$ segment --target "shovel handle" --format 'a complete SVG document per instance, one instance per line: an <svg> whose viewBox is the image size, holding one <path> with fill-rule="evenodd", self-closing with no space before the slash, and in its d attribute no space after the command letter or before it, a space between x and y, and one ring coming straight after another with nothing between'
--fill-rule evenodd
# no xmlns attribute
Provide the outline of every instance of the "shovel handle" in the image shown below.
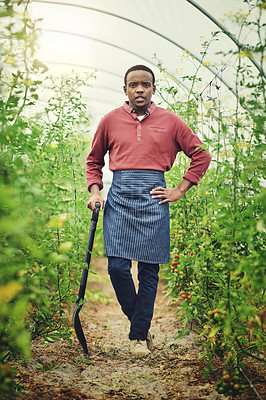
<svg viewBox="0 0 266 400"><path fill-rule="evenodd" d="M93 210L90 223L88 240L87 247L87 251L85 257L85 261L88 265L89 268L89 266L93 244L95 232L99 214L100 209L101 205L100 202L96 202L95 205L95 209Z"/></svg>
<svg viewBox="0 0 266 400"><path fill-rule="evenodd" d="M100 202L96 202L95 205L95 209L93 211L91 220L92 219L96 219L96 221L97 221L101 205L101 203Z"/></svg>
<svg viewBox="0 0 266 400"><path fill-rule="evenodd" d="M90 222L89 233L88 238L87 249L84 262L87 263L87 266L83 268L82 274L77 302L78 304L80 300L80 299L84 299L85 291L86 287L89 268L91 257L91 255L93 244L99 213L101 205L98 201L95 205L95 209L93 210Z"/></svg>

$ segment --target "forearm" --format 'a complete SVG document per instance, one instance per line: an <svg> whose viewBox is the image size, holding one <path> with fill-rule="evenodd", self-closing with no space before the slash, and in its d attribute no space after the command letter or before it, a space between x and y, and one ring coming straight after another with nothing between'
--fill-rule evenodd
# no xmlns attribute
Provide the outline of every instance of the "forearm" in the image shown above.
<svg viewBox="0 0 266 400"><path fill-rule="evenodd" d="M190 164L183 178L191 182L195 185L198 185L199 182L204 175L209 166L211 159L211 155L205 150L204 145L201 141L198 136L196 136L188 126L182 120L183 127L179 133L177 137L178 144L185 155L191 159Z"/></svg>
<svg viewBox="0 0 266 400"><path fill-rule="evenodd" d="M102 177L103 175L102 171L103 165L96 164L96 162L92 163L88 155L86 166L86 173L87 187L90 192L93 185L99 186L98 187L100 191L103 187Z"/></svg>
<svg viewBox="0 0 266 400"><path fill-rule="evenodd" d="M92 196L96 196L100 194L100 189L98 185L99 184L94 184L90 187L90 191Z"/></svg>
<svg viewBox="0 0 266 400"><path fill-rule="evenodd" d="M194 184L197 185L206 172L209 166L211 159L211 158L210 154L202 150L198 149L193 155L188 169L183 177L184 179L188 180Z"/></svg>
<svg viewBox="0 0 266 400"><path fill-rule="evenodd" d="M176 189L176 191L180 193L180 197L178 198L181 198L193 185L193 183L186 179L183 179L183 180L178 186Z"/></svg>

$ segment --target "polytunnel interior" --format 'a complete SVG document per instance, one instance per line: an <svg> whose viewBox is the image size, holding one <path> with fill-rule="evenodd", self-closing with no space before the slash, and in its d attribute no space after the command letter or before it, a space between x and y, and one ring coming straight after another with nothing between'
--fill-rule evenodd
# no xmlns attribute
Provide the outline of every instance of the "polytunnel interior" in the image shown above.
<svg viewBox="0 0 266 400"><path fill-rule="evenodd" d="M126 100L122 89L124 72L131 66L137 64L145 64L154 71L157 79L161 76L158 66L158 59L167 72L174 74L184 95L189 92L189 86L183 77L192 75L199 66L197 87L196 92L200 97L211 83L215 81L215 87L220 89L227 103L235 100L234 81L238 60L237 50L257 43L258 37L247 23L241 27L235 23L235 16L240 15L247 20L257 18L254 14L252 1L237 0L233 2L218 0L204 0L197 2L190 0L167 0L163 2L158 0L137 1L121 0L79 0L75 1L47 0L31 0L28 9L31 17L41 19L40 26L41 30L37 57L48 66L49 72L56 75L73 71L78 73L95 71L96 77L88 94L88 104L95 123L107 112L121 105ZM254 73L262 72L259 62L253 54L251 58L245 57L245 62ZM204 43L211 41L205 58L202 57ZM162 101L158 94L154 98L155 103Z"/></svg>
<svg viewBox="0 0 266 400"><path fill-rule="evenodd" d="M265 293L265 104L265 0L71 0L1 0L0 5L1 25L0 70L1 86L0 109L1 132L0 227L1 234L0 291L0 342L3 349L0 365L1 385L5 398L52 400L59 399L214 399L236 398L244 400L262 399L265 383L262 373L266 313L263 297ZM151 330L155 340L154 352L150 355L143 339L147 360L137 357L130 352L129 332L130 318L124 317L112 286L106 237L112 237L123 250L133 246L137 252L142 245L142 253L114 253L125 258L127 273L133 267L136 284L138 279L137 260L145 260L145 269L160 271L154 278L159 284ZM128 84L129 99L137 112L127 118L122 103L128 99L123 90L125 72L135 64L145 64L156 73L156 92L152 98L156 105L173 110L165 111L150 104L151 83L144 80L145 73L136 73L132 85L141 80L147 94L141 99ZM86 341L81 345L75 326L77 307L84 305L80 318ZM99 201L102 207L96 229L93 207ZM107 236L104 232L110 213L113 219ZM135 302L135 294L125 289L126 297ZM113 190L117 176L121 189ZM80 299L78 287L84 288L84 297ZM89 238L95 239L93 248L88 247ZM91 221L95 227L95 237L91 236ZM84 276L89 277L85 296ZM121 216L129 214L129 225ZM190 166L200 168L192 175ZM86 185L86 164L88 180L96 178ZM94 142L91 138L99 125ZM113 158L121 162L114 167ZM154 249L157 257L149 258ZM117 201L111 201L116 191Z"/></svg>

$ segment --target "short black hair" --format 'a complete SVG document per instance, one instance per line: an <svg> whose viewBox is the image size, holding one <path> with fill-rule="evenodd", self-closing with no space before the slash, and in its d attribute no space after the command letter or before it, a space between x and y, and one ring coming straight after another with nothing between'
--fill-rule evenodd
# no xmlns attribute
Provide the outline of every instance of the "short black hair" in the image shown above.
<svg viewBox="0 0 266 400"><path fill-rule="evenodd" d="M152 70L148 67L144 65L135 65L128 69L126 73L125 72L124 81L125 86L127 83L127 76L130 72L139 70L143 70L148 72L152 75L153 85L155 84L155 76Z"/></svg>

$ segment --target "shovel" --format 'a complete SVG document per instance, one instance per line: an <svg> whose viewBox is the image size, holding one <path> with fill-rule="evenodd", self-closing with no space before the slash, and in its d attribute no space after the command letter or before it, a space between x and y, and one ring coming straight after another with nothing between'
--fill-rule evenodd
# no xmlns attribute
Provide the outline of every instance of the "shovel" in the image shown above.
<svg viewBox="0 0 266 400"><path fill-rule="evenodd" d="M101 206L99 202L96 202L94 210L91 217L89 231L87 249L84 262L87 263L87 266L83 268L79 291L73 313L73 323L76 335L82 347L85 354L88 354L87 344L81 324L79 316L79 313L82 307L84 302L84 298L86 287L89 268L91 257L91 253L93 245L94 237L96 229L100 207Z"/></svg>

